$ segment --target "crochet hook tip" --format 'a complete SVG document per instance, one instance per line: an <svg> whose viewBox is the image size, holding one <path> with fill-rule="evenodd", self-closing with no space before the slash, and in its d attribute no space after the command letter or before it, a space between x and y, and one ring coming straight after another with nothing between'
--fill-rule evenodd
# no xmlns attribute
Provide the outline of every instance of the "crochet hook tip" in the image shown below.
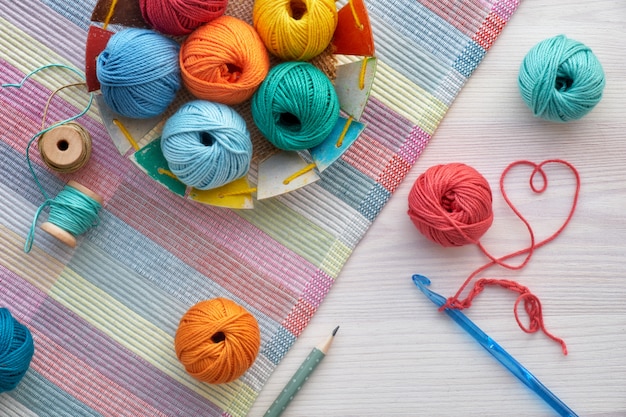
<svg viewBox="0 0 626 417"><path fill-rule="evenodd" d="M418 274L414 274L412 277L414 283L421 289L425 287L425 286L429 286L431 283L430 279L422 275Z"/></svg>
<svg viewBox="0 0 626 417"><path fill-rule="evenodd" d="M435 304L441 308L445 304L447 300L442 296L430 290L428 287L431 283L430 279L420 274L416 274L411 277L414 283L422 293L423 293Z"/></svg>

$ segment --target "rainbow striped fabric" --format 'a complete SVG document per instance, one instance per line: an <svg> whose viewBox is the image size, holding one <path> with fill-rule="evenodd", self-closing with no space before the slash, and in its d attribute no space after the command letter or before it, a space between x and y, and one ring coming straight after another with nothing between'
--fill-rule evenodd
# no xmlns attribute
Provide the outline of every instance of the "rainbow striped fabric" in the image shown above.
<svg viewBox="0 0 626 417"><path fill-rule="evenodd" d="M32 157L39 180L50 195L55 196L71 177L105 198L100 225L79 238L78 248L70 249L39 230L31 253L25 254L22 247L36 210L44 202L24 159L28 140L40 130L45 102L54 90L79 79L65 71L41 72L19 88L0 88L0 304L31 329L37 349L29 370L17 389L0 395L0 416L245 416L268 377L314 315L350 255L431 138L447 110L518 6L519 0L366 0L375 37L378 64L377 76L362 120L367 128L342 158L322 173L322 180L287 195L256 202L253 210L229 210L189 202L155 183L115 149L95 109L79 119L95 139L90 164L74 175L56 175L44 167L34 146ZM95 0L0 0L0 83L18 83L30 70L54 62L84 69L84 47ZM232 298L257 316L262 334L261 353L252 368L236 382L215 386L196 381L185 372L174 354L173 339L179 319L194 302L218 296ZM74 116L86 106L86 94L79 89L67 89L53 98L48 115L48 123ZM237 2L251 7L252 0Z"/></svg>

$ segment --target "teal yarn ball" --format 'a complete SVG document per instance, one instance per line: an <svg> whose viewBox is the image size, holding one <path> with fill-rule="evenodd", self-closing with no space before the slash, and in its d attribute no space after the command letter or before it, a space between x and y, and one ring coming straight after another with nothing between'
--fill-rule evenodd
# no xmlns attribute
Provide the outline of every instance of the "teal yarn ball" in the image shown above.
<svg viewBox="0 0 626 417"><path fill-rule="evenodd" d="M17 386L27 372L34 354L34 344L31 333L28 328L15 319L7 308L0 308L0 393L12 390Z"/></svg>
<svg viewBox="0 0 626 417"><path fill-rule="evenodd" d="M249 132L245 120L232 108L223 104L200 100L195 100L185 104L167 120L164 126L161 139L161 149L170 169L183 183L201 190L217 188L244 176L249 170L253 150Z"/></svg>
<svg viewBox="0 0 626 417"><path fill-rule="evenodd" d="M601 64L590 48L575 40L570 39L563 35L559 35L543 41L534 46L523 59L518 78L518 85L523 100L532 111L535 116L551 121L564 122L580 119L594 108L601 99L605 85L605 75Z"/></svg>
<svg viewBox="0 0 626 417"><path fill-rule="evenodd" d="M180 68L178 59L180 46L175 41L149 29L128 28L116 33L110 39L106 47L97 58L96 67L96 74L101 87L101 92L105 102L112 110L126 117L140 119L153 117L162 114L174 100L181 86Z"/></svg>
<svg viewBox="0 0 626 417"><path fill-rule="evenodd" d="M326 139L332 130L338 119L340 107L338 98L333 85L329 78L320 70L312 64L305 62L284 62L273 67L252 98L251 109L254 122L266 139L279 149L291 151L308 149L318 145Z"/></svg>

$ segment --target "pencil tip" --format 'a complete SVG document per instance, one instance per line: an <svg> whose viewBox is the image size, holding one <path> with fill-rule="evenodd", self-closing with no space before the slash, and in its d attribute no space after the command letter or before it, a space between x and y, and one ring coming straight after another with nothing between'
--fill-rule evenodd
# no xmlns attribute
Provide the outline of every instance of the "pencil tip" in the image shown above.
<svg viewBox="0 0 626 417"><path fill-rule="evenodd" d="M338 326L333 330L332 334L333 338L335 336L339 328L339 326Z"/></svg>

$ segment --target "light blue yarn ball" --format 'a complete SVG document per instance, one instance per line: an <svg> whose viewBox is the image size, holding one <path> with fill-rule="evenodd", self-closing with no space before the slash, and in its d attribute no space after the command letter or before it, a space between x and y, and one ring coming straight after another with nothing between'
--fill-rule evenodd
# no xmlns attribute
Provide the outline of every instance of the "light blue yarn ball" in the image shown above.
<svg viewBox="0 0 626 417"><path fill-rule="evenodd" d="M195 100L185 104L165 122L161 139L161 149L171 171L185 184L203 190L216 188L247 175L252 157L252 144L245 120L232 108L223 104L200 100Z"/></svg>
<svg viewBox="0 0 626 417"><path fill-rule="evenodd" d="M579 42L568 38L562 34L543 41L534 46L523 59L518 78L518 85L523 100L532 111L534 115L550 121L564 122L580 119L594 108L601 99L605 85L605 75L600 62L592 52L590 48Z"/></svg>
<svg viewBox="0 0 626 417"><path fill-rule="evenodd" d="M14 318L8 309L4 308L0 308L0 393L12 390L17 386L27 372L34 354L34 343L29 329Z"/></svg>
<svg viewBox="0 0 626 417"><path fill-rule="evenodd" d="M326 139L334 127L339 117L340 106L338 97L331 81L321 70L308 62L291 62L280 63L272 68L252 98L251 109L254 122L266 139L279 149L291 151L309 149L318 145Z"/></svg>
<svg viewBox="0 0 626 417"><path fill-rule="evenodd" d="M126 117L142 119L157 116L163 113L174 99L181 86L181 79L179 61L179 43L149 29L128 28L113 35L105 48L97 58L96 73L101 86L101 92L106 103L112 110Z"/></svg>

